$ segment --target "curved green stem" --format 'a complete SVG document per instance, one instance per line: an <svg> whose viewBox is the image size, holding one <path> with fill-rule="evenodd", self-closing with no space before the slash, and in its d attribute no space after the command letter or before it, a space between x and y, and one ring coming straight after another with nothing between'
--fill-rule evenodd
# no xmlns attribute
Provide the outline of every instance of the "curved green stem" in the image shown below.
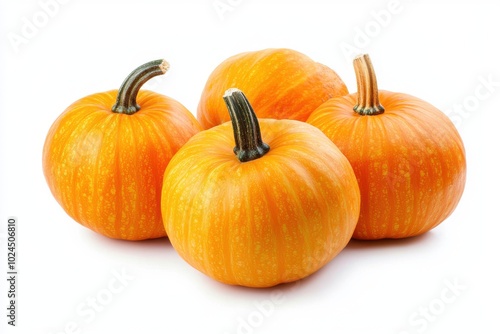
<svg viewBox="0 0 500 334"><path fill-rule="evenodd" d="M130 115L140 110L140 106L136 102L137 95L142 85L150 79L155 76L163 74L168 70L169 66L168 62L160 58L159 60L151 61L140 66L130 73L124 81L119 89L116 101L112 108L112 111L118 113L122 113Z"/></svg>
<svg viewBox="0 0 500 334"><path fill-rule="evenodd" d="M259 123L254 111L243 92L235 88L231 88L226 91L223 97L229 112L231 118L236 146L234 147L233 151L241 162L245 162L257 159L265 155L270 149L269 145L262 141Z"/></svg>
<svg viewBox="0 0 500 334"><path fill-rule="evenodd" d="M365 54L354 58L354 67L356 75L358 94L358 101L356 106L353 107L354 111L361 115L376 115L384 113L384 107L380 104L377 83L375 73L369 55Z"/></svg>

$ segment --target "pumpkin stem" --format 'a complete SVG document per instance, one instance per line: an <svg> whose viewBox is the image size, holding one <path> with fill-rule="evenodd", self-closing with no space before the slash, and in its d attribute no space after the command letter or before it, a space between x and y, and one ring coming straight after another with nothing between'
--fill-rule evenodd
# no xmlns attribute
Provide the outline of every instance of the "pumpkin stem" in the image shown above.
<svg viewBox="0 0 500 334"><path fill-rule="evenodd" d="M365 54L354 58L354 67L356 75L358 94L358 98L357 105L352 109L360 115L376 115L384 113L384 107L380 104L377 83L376 77L369 55Z"/></svg>
<svg viewBox="0 0 500 334"><path fill-rule="evenodd" d="M124 81L119 89L116 101L112 108L113 112L131 115L140 110L140 106L136 102L137 95L142 85L150 79L155 76L163 74L168 70L169 66L168 61L161 59L146 63L140 66L130 73Z"/></svg>
<svg viewBox="0 0 500 334"><path fill-rule="evenodd" d="M252 107L243 92L235 88L231 88L226 91L223 97L229 112L232 123L235 141L236 145L233 150L241 162L245 162L257 159L265 155L270 149L269 145L263 142L257 117Z"/></svg>

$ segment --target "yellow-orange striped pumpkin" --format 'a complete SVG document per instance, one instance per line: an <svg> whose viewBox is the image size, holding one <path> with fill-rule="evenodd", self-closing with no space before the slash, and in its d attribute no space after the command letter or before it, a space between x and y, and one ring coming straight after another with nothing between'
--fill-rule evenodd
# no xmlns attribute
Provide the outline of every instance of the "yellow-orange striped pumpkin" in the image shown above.
<svg viewBox="0 0 500 334"><path fill-rule="evenodd" d="M355 176L347 159L321 131L303 122L292 120L257 119L242 92L238 90L229 90L225 97L231 113L232 121L198 133L173 157L165 173L162 197L162 212L167 233L173 246L186 261L198 270L223 283L253 287L266 287L303 278L320 269L341 251L351 238L358 218L360 196Z"/></svg>
<svg viewBox="0 0 500 334"><path fill-rule="evenodd" d="M58 117L49 130L43 150L43 171L51 192L62 207L75 221L107 237L130 240L140 240L166 236L161 217L160 200L163 173L170 159L185 142L202 129L196 119L183 105L171 98L151 91L139 91L141 85L154 75L163 74L169 65L161 59L143 65L131 73L120 89L91 95L74 102Z"/></svg>
<svg viewBox="0 0 500 334"><path fill-rule="evenodd" d="M305 122L312 111L325 101L333 97L348 94L347 87L334 70L313 60L304 54L294 50L283 48L275 49L271 48L237 54L225 60L216 67L208 78L200 99L196 116L205 130L230 120L221 97L228 88L237 87L244 92L252 102L255 112L259 118L289 119L299 120Z"/></svg>
<svg viewBox="0 0 500 334"><path fill-rule="evenodd" d="M354 60L358 86L358 93L332 99L319 106L311 115L307 121L321 130L336 144L349 160L356 174L361 193L361 211L359 221L353 236L358 239L404 238L421 234L437 226L453 212L459 201L464 189L466 177L466 160L464 146L460 136L453 124L447 116L429 103L410 95L385 91L378 91L375 74L368 55L363 55Z"/></svg>

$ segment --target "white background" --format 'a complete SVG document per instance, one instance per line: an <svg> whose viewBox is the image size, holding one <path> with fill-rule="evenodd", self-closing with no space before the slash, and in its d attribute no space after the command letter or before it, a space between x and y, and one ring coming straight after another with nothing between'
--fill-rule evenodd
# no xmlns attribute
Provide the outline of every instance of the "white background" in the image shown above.
<svg viewBox="0 0 500 334"><path fill-rule="evenodd" d="M500 333L499 245L498 163L500 80L499 20L500 7L496 1L395 1L312 1L221 0L232 9L219 15L212 0L182 1L67 1L44 10L44 0L0 1L0 176L1 268L6 268L6 226L9 215L18 217L18 327L7 329L8 333L293 333ZM195 114L204 83L215 66L234 53L271 47L293 48L336 70L352 92L356 87L348 46L370 54L378 75L379 88L412 94L432 103L452 117L466 145L468 164L467 187L460 203L451 217L426 235L408 240L368 242L352 241L343 252L319 272L298 283L261 290L227 286L210 279L184 263L166 239L142 242L115 241L102 237L72 221L52 197L42 174L41 157L43 143L50 125L69 104L85 95L116 88L133 68L151 59L166 58L172 66L166 75L146 87L177 99ZM1 269L0 333L6 332L6 269ZM89 303L96 298L99 312L93 311ZM37 23L36 32L25 27L27 22ZM114 280L117 274L125 275L124 283ZM12 38L25 38L20 45L11 42Z"/></svg>

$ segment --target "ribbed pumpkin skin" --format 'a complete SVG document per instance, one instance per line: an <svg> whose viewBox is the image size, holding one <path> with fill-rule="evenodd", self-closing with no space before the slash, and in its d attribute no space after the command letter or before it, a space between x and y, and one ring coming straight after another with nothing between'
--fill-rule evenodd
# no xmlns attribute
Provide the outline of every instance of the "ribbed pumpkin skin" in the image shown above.
<svg viewBox="0 0 500 334"><path fill-rule="evenodd" d="M181 104L170 98L150 91L140 91L137 98L141 110L132 115L119 114L110 111L117 97L117 90L87 96L73 103L54 123L48 133L43 151L43 168L46 180L54 197L69 215L79 223L107 237L130 240L139 240L166 236L161 218L160 199L163 173L172 156L190 137L201 130L198 122Z"/></svg>
<svg viewBox="0 0 500 334"><path fill-rule="evenodd" d="M353 171L347 160L333 144L318 130L302 122L287 120L261 120L260 125L263 139L271 148L267 154L257 160L241 163L233 153L234 141L231 123L229 122L197 134L174 156L165 173L162 197L162 212L166 231L173 246L186 261L198 270L223 283L253 287L266 287L303 278L313 273L326 264L345 247L352 235L359 213L359 191Z"/></svg>
<svg viewBox="0 0 500 334"><path fill-rule="evenodd" d="M346 86L337 74L330 68L314 61L305 55L296 51L288 49L265 49L257 51L242 53L231 57L222 62L210 75L202 93L197 112L197 117L203 128L207 129L230 120L221 97L228 88L237 87L245 92L259 118L290 119L306 121L311 112L322 103L333 97L349 94Z"/></svg>
<svg viewBox="0 0 500 334"><path fill-rule="evenodd" d="M339 148L349 160L356 174L361 194L361 208L360 217L353 238L360 239L401 238L419 235L437 226L451 214L459 202L465 186L466 174L466 165L464 145L454 125L443 113L427 102L406 94L379 91L380 102L386 110L383 114L371 116L361 116L353 111L353 107L357 102L357 94L332 99L322 105L312 113L307 122L322 130Z"/></svg>

